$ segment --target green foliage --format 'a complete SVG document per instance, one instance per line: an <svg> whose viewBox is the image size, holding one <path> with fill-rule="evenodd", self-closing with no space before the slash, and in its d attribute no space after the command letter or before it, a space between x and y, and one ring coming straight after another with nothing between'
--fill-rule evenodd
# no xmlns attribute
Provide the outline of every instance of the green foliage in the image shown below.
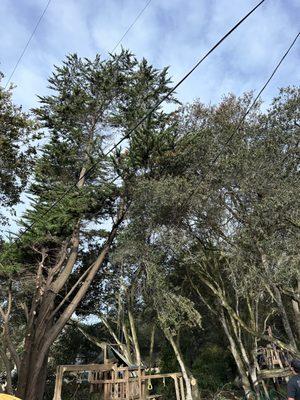
<svg viewBox="0 0 300 400"><path fill-rule="evenodd" d="M26 185L35 152L35 148L31 140L35 137L34 132L36 128L36 123L30 118L28 114L23 112L21 107L14 104L12 100L12 96L13 86L6 90L0 86L0 150L1 154L0 171L0 207L8 208L13 206L18 202L22 191ZM0 71L0 85L4 75ZM2 213L0 216L2 223L5 222Z"/></svg>
<svg viewBox="0 0 300 400"><path fill-rule="evenodd" d="M216 106L207 106L198 101L169 113L159 107L132 132L134 125L168 92L171 83L167 69L157 70L144 59L140 61L129 52L124 51L105 60L98 55L93 59L83 59L75 54L69 55L49 79L50 94L39 98L41 104L33 111L36 123L12 103L12 90L0 89L0 145L2 156L0 167L0 206L10 207L16 204L30 177L29 193L32 202L22 218L21 225L25 229L35 225L17 242L1 243L0 272L4 285L9 281L14 297L13 305L29 304L33 297L36 270L42 255L46 254L41 275L43 287L64 246L71 252L70 239L78 227L79 249L72 273L59 294L62 298L98 256L121 204L128 210L114 243L77 314L86 316L99 312L106 316L121 338L120 325L123 319L127 329L126 312L130 309L136 319L143 360L149 357L149 338L154 322L159 330L154 352L163 372L178 371L179 366L170 345L163 335L174 340L187 366L197 379L202 390L223 395L222 387L233 380L235 371L230 354L221 347L229 333L212 331L221 328L220 320L227 322L234 340L240 340L251 359L255 339L232 316L231 309L254 329L263 330L265 321L276 324L276 333L282 340L289 340L279 317L281 311L272 290L276 287L282 292L287 318L293 319L291 300L296 292L299 275L299 144L300 90L293 87L282 89L268 110L262 112L259 105L248 115L242 127L237 127L253 96L250 92L240 97L228 95ZM68 326L52 347L49 380L49 399L53 386L55 364L74 363L78 357L91 362L97 352L75 328ZM17 311L12 312L12 324L19 324L18 337L24 336L26 321ZM45 139L33 166L34 149L28 141L36 137ZM107 149L122 137L126 140L112 154L106 156ZM65 394L66 400L76 389L76 382L71 382ZM160 388L168 399L174 395L169 385ZM102 329L96 336L107 339ZM300 335L292 323L295 336ZM50 207L58 199L57 207ZM55 297L54 307L60 303ZM178 104L174 97L169 102Z"/></svg>
<svg viewBox="0 0 300 400"><path fill-rule="evenodd" d="M211 344L212 345L207 344L204 348L200 348L194 361L192 370L194 375L198 381L199 386L201 390L209 390L207 391L215 392L229 382L233 381L234 377L234 362L228 350L225 350L217 345Z"/></svg>

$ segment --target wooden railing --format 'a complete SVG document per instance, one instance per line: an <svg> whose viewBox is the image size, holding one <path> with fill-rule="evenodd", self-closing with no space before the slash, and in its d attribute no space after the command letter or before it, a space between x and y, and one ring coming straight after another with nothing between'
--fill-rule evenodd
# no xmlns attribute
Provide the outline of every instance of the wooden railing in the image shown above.
<svg viewBox="0 0 300 400"><path fill-rule="evenodd" d="M160 398L161 396L156 394L152 396L148 393L152 391L152 380L159 380L173 379L176 396L176 400L185 400L185 392L183 378L181 373L157 374L146 374L144 368L139 368L119 367L115 364L108 364L70 365L65 365L57 367L57 372L55 390L53 400L62 400L63 375L68 372L78 374L88 372L88 382L90 385L90 391L103 394L103 400L142 400Z"/></svg>

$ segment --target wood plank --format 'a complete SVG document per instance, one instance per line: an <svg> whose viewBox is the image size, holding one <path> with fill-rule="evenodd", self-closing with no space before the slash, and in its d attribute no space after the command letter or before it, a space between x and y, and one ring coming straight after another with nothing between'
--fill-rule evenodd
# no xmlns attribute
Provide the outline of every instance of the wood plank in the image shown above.
<svg viewBox="0 0 300 400"><path fill-rule="evenodd" d="M61 367L57 367L56 375L55 388L53 400L61 400L61 396L63 380L63 371Z"/></svg>
<svg viewBox="0 0 300 400"><path fill-rule="evenodd" d="M284 378L292 375L293 374L290 368L286 368L266 370L260 370L257 376L258 380L269 379L280 378L280 377Z"/></svg>
<svg viewBox="0 0 300 400"><path fill-rule="evenodd" d="M177 377L172 378L174 379L175 388L176 396L176 400L180 400L180 395L178 383Z"/></svg>
<svg viewBox="0 0 300 400"><path fill-rule="evenodd" d="M61 365L60 368L62 368L63 372L77 372L102 371L110 371L112 368L114 364L112 363L110 364L105 364L107 365L101 364L97 364L77 365Z"/></svg>
<svg viewBox="0 0 300 400"><path fill-rule="evenodd" d="M181 395L181 399L184 400L185 400L185 394L183 381L183 377L179 377L180 387Z"/></svg>

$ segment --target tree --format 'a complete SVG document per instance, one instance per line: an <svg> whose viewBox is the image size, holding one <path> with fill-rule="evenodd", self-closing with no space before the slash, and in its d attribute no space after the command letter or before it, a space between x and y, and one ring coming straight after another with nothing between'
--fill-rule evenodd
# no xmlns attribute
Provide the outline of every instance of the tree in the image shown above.
<svg viewBox="0 0 300 400"><path fill-rule="evenodd" d="M31 165L32 157L35 151L32 141L34 137L34 132L36 127L32 119L30 119L29 115L23 112L21 107L14 104L12 99L13 87L12 85L6 90L0 86L0 149L1 153L0 166L0 208L10 208L19 202L21 192L23 191L27 183L27 180ZM8 221L1 212L0 216L2 224ZM4 76L0 71L0 84Z"/></svg>
<svg viewBox="0 0 300 400"><path fill-rule="evenodd" d="M167 132L173 117L159 109L152 113L127 141L125 153L120 147L112 157L105 156L105 149L112 139L125 137L137 120L170 90L166 69L159 71L155 69L144 60L140 62L126 50L117 55L112 55L109 60L102 60L98 55L94 60L82 59L75 55L69 55L61 67L56 67L49 84L53 94L40 98L40 106L34 112L39 122L46 130L48 139L37 162L30 191L33 198L32 209L28 210L23 220L24 227L29 228L20 242L6 244L1 257L2 266L9 265L23 273L31 274L32 293L23 304L26 316L26 330L24 346L19 359L17 395L28 400L40 400L43 396L50 348L86 294L98 272L105 268L111 248L130 207L131 190L136 176L148 173L150 166L157 166L157 157L165 150L161 147L162 139L167 150L172 144L172 136ZM60 199L56 207L49 209L56 199Z"/></svg>
<svg viewBox="0 0 300 400"><path fill-rule="evenodd" d="M271 342L295 355L299 354L296 338L299 304L297 292L299 272L299 259L296 251L299 226L299 207L295 206L297 202L298 167L296 153L299 146L299 89L288 88L283 90L266 113L260 112L258 105L248 116L244 124L240 124L252 98L248 93L239 99L232 95L224 99L220 105L207 107L198 102L182 110L180 122L177 127L178 139L174 153L169 155L165 172L159 179L141 180L131 210L136 209L137 220L142 215L142 220L134 222L139 226L144 225L153 248L163 254L161 268L165 268L167 258L170 272L168 280L183 281L189 276L187 292L191 296L198 296L198 301L204 302L214 315L228 338L231 350L241 376L245 392L248 397L259 396L256 375L256 352L258 341ZM279 338L265 334L266 320L272 323L273 310L282 317L285 334L279 333ZM294 312L296 324L289 322L290 311ZM289 304L282 296L292 299Z"/></svg>

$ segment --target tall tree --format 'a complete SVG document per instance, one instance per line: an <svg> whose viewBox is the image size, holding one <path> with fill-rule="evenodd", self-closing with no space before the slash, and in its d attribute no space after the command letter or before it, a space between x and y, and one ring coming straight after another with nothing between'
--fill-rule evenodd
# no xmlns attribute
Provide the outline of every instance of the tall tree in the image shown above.
<svg viewBox="0 0 300 400"><path fill-rule="evenodd" d="M33 133L35 129L35 125L27 113L23 112L21 107L14 104L12 99L13 89L12 85L6 90L1 86L1 82L4 76L0 71L0 150L1 154L0 163L0 206L2 210L10 208L18 202L22 191L26 185L29 171L31 166L31 157L35 151L32 145ZM0 217L1 224L7 222L7 218L1 212Z"/></svg>
<svg viewBox="0 0 300 400"><path fill-rule="evenodd" d="M25 228L35 224L22 237L20 242L7 244L2 254L1 263L31 274L32 293L23 304L26 316L26 330L24 346L19 358L17 395L28 400L39 400L43 398L49 350L87 292L99 270L105 266L114 241L130 207L131 189L136 176L147 174L161 152L172 145L172 135L168 134L168 128L172 122L171 116L159 109L152 113L127 140L125 153L120 147L110 158L104 153L112 141L125 137L140 117L167 93L169 82L166 69L160 71L155 69L144 60L140 62L129 52L123 51L118 55L114 55L108 60L102 60L98 55L94 60L82 59L75 55L69 55L61 67L57 67L48 82L53 94L39 98L41 105L33 111L45 130L48 140L37 163L30 191L33 198L32 208L24 216L23 223ZM56 199L60 199L56 207L49 209ZM92 249L87 257L87 249Z"/></svg>
<svg viewBox="0 0 300 400"><path fill-rule="evenodd" d="M252 98L250 93L240 98L230 95L223 100L220 105L207 107L198 102L182 110L178 131L178 139L175 151L167 156L165 172L157 179L141 179L131 209L137 217L131 221L138 227L144 226L153 249L163 254L161 268L165 270L169 264L169 280L174 280L178 286L181 280L189 279L188 294L195 296L212 311L227 337L248 397L259 396L255 374L256 362L255 353L259 339L263 343L270 341L294 355L299 355L297 338L299 257L296 251L299 238L299 209L297 201L298 194L299 168L297 155L299 148L299 88L282 89L269 110L263 113L256 106L241 125ZM285 332L273 337L265 334L265 322L271 318L273 309L281 316ZM288 318L294 311L294 322Z"/></svg>

